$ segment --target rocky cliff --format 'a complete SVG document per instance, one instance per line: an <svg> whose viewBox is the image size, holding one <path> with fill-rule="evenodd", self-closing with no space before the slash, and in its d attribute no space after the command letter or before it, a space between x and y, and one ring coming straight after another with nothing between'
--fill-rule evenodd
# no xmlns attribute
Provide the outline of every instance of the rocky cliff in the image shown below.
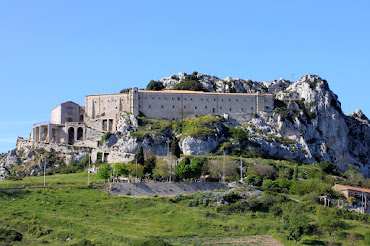
<svg viewBox="0 0 370 246"><path fill-rule="evenodd" d="M197 119L189 119L182 122L176 121L148 119L142 116L136 117L123 112L118 123L118 130L100 146L107 151L111 150L128 153L136 153L139 147L143 145L145 152L152 152L159 155L165 155L167 151L167 143L177 137L182 152L187 155L200 155L212 153L219 154L225 152L230 154L254 157L258 156L279 159L294 159L306 163L313 163L325 161L332 161L340 170L345 171L349 164L358 166L360 170L365 176L369 176L370 158L370 120L359 110L348 115L344 115L337 97L330 89L326 81L315 75L305 75L295 83L282 79L271 82L258 82L228 77L222 80L217 77L195 73L191 75L181 73L158 81L166 89L173 89L185 81L190 81L206 91L212 91L228 93L252 93L258 91L275 94L275 107L272 113L260 113L248 122L240 122L220 116L216 117L207 116ZM0 168L8 165L17 152L11 152L2 156L0 160Z"/></svg>

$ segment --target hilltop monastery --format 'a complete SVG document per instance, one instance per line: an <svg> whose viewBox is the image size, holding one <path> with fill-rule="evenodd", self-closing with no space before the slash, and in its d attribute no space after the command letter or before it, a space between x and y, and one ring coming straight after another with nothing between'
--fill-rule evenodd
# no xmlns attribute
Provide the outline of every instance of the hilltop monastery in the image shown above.
<svg viewBox="0 0 370 246"><path fill-rule="evenodd" d="M252 94L242 93L217 93L179 90L166 90L162 91L140 90L133 88L126 93L94 95L86 96L86 102L85 106L81 106L71 101L65 102L52 109L50 122L35 124L31 133L30 140L41 142L56 143L60 143L72 145L83 140L93 140L105 132L115 132L117 129L117 123L122 112L126 112L131 113L136 116L141 112L148 118L171 119L182 119L193 118L208 115L222 115L240 121L250 120L254 115L263 112L271 112L274 107L274 98L273 94L265 94L260 92Z"/></svg>

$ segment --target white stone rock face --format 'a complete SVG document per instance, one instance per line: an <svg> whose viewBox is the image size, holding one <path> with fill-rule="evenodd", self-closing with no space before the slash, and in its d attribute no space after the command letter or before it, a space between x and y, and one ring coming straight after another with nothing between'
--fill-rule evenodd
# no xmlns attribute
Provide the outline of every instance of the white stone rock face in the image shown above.
<svg viewBox="0 0 370 246"><path fill-rule="evenodd" d="M213 151L218 146L218 142L211 138L210 137L205 141L188 136L181 143L181 148L182 150L185 155L202 155L207 154Z"/></svg>

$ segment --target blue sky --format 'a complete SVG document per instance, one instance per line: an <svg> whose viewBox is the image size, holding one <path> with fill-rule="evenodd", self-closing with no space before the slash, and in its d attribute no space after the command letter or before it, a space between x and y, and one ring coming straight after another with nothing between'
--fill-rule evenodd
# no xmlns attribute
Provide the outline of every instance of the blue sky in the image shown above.
<svg viewBox="0 0 370 246"><path fill-rule="evenodd" d="M190 73L196 71L224 78L228 76L261 81L272 81L281 77L292 80L292 73L296 80L305 74L317 74L328 81L331 89L338 95L346 115L360 107L366 115L370 117L369 94L370 42L370 1L198 1L13 1L0 1L0 108L0 153L14 148L17 136L28 137L34 123L49 120L50 110L62 102L70 100L83 105L85 95L117 92L126 87L145 87L151 79L155 80L182 72Z"/></svg>

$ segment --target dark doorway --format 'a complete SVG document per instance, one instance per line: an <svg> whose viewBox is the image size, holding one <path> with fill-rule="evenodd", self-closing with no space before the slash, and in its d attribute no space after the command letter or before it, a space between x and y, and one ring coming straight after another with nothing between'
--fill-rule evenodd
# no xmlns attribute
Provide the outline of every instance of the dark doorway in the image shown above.
<svg viewBox="0 0 370 246"><path fill-rule="evenodd" d="M83 140L83 128L82 127L78 127L77 132L77 140Z"/></svg>
<svg viewBox="0 0 370 246"><path fill-rule="evenodd" d="M68 144L72 145L74 142L74 128L72 127L71 126L68 130Z"/></svg>

